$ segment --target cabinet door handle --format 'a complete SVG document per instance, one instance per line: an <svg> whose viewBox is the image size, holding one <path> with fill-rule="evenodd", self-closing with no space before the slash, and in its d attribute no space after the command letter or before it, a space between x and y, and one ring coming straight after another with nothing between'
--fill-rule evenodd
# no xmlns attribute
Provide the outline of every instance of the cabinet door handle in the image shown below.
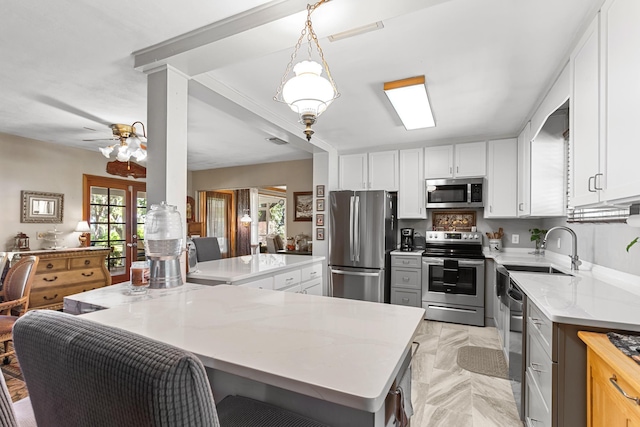
<svg viewBox="0 0 640 427"><path fill-rule="evenodd" d="M615 374L614 373L610 379L609 378L610 381L619 392L626 398L635 402L636 405L640 405L640 398L636 397L633 397L627 394L620 386L617 382L617 378Z"/></svg>
<svg viewBox="0 0 640 427"><path fill-rule="evenodd" d="M405 276L404 278L403 276L403 281L406 282L407 282L411 279L410 278Z"/></svg>
<svg viewBox="0 0 640 427"><path fill-rule="evenodd" d="M597 184L599 180L596 178L603 176L603 174L601 173L597 173L594 177L594 189L597 190L603 190L603 188L598 186L597 185Z"/></svg>
<svg viewBox="0 0 640 427"><path fill-rule="evenodd" d="M87 266L91 264L91 261L89 260L85 260L84 263L85 266Z"/></svg>
<svg viewBox="0 0 640 427"><path fill-rule="evenodd" d="M456 169L456 173L459 173L459 166L457 166Z"/></svg>
<svg viewBox="0 0 640 427"><path fill-rule="evenodd" d="M520 203L519 206L519 210L522 211L523 211L523 203Z"/></svg>
<svg viewBox="0 0 640 427"><path fill-rule="evenodd" d="M590 176L588 182L588 191L591 192L596 192L596 190L594 188L592 191L592 184L591 186L592 180L595 182L595 176Z"/></svg>
<svg viewBox="0 0 640 427"><path fill-rule="evenodd" d="M48 282L52 282L56 281L58 277L56 276L55 276L51 279L50 279L46 277L43 278L44 281Z"/></svg>
<svg viewBox="0 0 640 427"><path fill-rule="evenodd" d="M317 274L317 272L315 271L313 271L309 274L312 276Z"/></svg>
<svg viewBox="0 0 640 427"><path fill-rule="evenodd" d="M540 367L543 366L537 363L531 362L531 366L532 370L533 370L540 373L547 372L542 370L541 371Z"/></svg>
<svg viewBox="0 0 640 427"><path fill-rule="evenodd" d="M51 263L48 263L46 267L47 269L51 269L55 266Z"/></svg>
<svg viewBox="0 0 640 427"><path fill-rule="evenodd" d="M84 272L80 273L85 277L89 277L93 276L94 272L93 271L88 274Z"/></svg>
<svg viewBox="0 0 640 427"><path fill-rule="evenodd" d="M54 296L50 298L46 296L43 296L44 299L48 301L53 300L55 300L58 296L58 294L54 294Z"/></svg>
<svg viewBox="0 0 640 427"><path fill-rule="evenodd" d="M409 298L402 298L402 301L405 302L409 302Z"/></svg>
<svg viewBox="0 0 640 427"><path fill-rule="evenodd" d="M536 419L529 417L527 417L527 420L530 421L526 424L530 424L534 423L536 424L540 423L540 421Z"/></svg>

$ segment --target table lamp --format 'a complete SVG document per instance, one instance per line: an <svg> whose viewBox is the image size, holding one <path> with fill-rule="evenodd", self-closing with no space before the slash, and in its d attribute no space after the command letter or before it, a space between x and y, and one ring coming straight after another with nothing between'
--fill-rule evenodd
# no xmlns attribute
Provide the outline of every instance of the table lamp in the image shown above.
<svg viewBox="0 0 640 427"><path fill-rule="evenodd" d="M75 232L80 232L79 240L80 242L80 247L90 247L90 232L91 230L87 221L79 221L75 230Z"/></svg>

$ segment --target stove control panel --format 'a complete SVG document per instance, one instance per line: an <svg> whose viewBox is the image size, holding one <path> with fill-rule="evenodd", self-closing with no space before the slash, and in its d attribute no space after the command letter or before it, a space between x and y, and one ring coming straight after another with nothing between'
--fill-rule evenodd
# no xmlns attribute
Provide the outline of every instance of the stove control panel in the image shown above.
<svg viewBox="0 0 640 427"><path fill-rule="evenodd" d="M448 242L457 243L482 244L482 237L481 233L475 232L454 232L432 231L426 231L426 238L427 242Z"/></svg>

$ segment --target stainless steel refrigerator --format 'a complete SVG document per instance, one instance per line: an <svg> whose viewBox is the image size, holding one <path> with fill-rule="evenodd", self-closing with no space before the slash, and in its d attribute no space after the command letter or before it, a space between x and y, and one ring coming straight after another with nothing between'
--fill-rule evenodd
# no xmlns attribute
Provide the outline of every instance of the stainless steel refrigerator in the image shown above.
<svg viewBox="0 0 640 427"><path fill-rule="evenodd" d="M378 302L390 302L390 252L396 248L397 223L396 214L396 194L383 191L335 191L330 193L329 201L330 205L330 266L331 274L330 283L332 296L336 297Z"/></svg>

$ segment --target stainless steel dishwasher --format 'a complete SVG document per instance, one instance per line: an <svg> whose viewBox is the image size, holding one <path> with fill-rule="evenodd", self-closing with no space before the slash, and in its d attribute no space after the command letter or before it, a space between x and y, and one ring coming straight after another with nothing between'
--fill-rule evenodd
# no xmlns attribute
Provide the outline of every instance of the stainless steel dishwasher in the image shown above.
<svg viewBox="0 0 640 427"><path fill-rule="evenodd" d="M518 408L521 419L523 419L524 411L524 381L525 361L526 349L525 351L526 341L524 331L526 323L523 320L525 315L526 305L526 295L510 277L509 283L509 287L506 293L508 298L509 310L508 346L509 350L509 377L515 401Z"/></svg>

